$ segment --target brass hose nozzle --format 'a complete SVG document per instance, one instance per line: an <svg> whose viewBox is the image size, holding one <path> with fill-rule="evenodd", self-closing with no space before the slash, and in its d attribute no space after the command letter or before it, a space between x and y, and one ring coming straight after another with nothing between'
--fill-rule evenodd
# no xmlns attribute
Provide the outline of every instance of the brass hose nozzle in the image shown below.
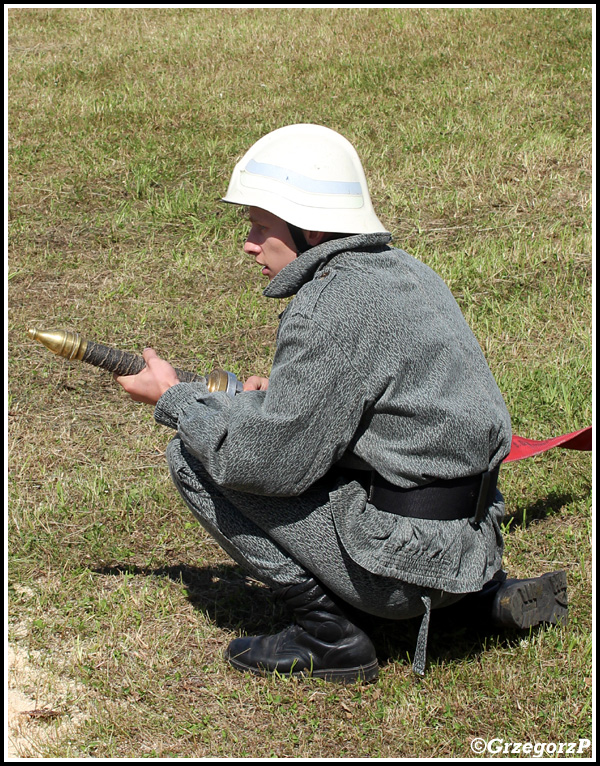
<svg viewBox="0 0 600 766"><path fill-rule="evenodd" d="M37 340L54 353L70 360L74 359L82 361L121 376L133 375L139 373L146 365L142 356L110 347L96 342L84 339L76 332L65 330L52 330L48 331L31 328L28 333L32 339ZM210 392L223 391L233 396L242 390L242 384L233 373L218 369L210 373L207 377L175 368L177 376L181 382L193 382L197 381L206 383Z"/></svg>

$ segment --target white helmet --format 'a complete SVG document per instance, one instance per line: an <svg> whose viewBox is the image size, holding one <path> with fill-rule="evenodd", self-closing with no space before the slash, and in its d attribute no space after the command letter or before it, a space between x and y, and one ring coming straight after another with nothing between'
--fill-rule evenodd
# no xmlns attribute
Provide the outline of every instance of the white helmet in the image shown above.
<svg viewBox="0 0 600 766"><path fill-rule="evenodd" d="M292 225L305 230L351 234L383 232L387 231L374 212L362 164L352 144L337 132L325 127L309 124L297 124L278 129L268 134L255 143L235 166L224 202L261 208L277 216Z"/></svg>

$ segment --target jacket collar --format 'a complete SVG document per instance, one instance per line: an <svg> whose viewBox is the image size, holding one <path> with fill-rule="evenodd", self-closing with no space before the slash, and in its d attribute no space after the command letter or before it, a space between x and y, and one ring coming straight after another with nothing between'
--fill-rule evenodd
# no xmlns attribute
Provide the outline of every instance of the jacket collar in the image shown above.
<svg viewBox="0 0 600 766"><path fill-rule="evenodd" d="M354 235L345 238L328 241L321 244L304 252L282 269L271 281L262 293L267 297L278 298L285 298L296 294L302 286L313 278L317 271L337 255L342 252L352 250L358 251L384 245L391 241L391 234L384 232Z"/></svg>

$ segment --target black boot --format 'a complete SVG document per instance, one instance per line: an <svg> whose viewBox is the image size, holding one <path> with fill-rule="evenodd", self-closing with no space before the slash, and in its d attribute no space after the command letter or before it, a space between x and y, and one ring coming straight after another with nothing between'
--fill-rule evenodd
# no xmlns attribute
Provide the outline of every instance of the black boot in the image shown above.
<svg viewBox="0 0 600 766"><path fill-rule="evenodd" d="M498 627L525 629L544 623L557 624L566 624L568 619L567 580L565 571L555 571L536 578L524 579L505 579L495 593L491 614L493 624Z"/></svg>
<svg viewBox="0 0 600 766"><path fill-rule="evenodd" d="M304 583L279 590L275 595L283 599L295 612L296 624L274 635L237 638L230 643L225 654L226 659L237 669L264 675L275 673L298 676L305 675L343 683L374 680L378 675L378 665L374 647L367 635L352 623L316 581L311 578Z"/></svg>
<svg viewBox="0 0 600 766"><path fill-rule="evenodd" d="M568 611L566 573L562 571L548 573L539 577L526 579L507 579L506 573L501 570L480 591L467 594L456 604L434 611L433 616L444 623L466 628L485 633L494 633L497 628L516 629L527 629L543 623L566 624L568 617Z"/></svg>

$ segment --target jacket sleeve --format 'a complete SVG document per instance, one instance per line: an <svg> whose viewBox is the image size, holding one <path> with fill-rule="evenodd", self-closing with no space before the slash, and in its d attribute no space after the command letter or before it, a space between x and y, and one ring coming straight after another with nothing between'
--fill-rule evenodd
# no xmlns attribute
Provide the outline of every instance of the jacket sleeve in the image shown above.
<svg viewBox="0 0 600 766"><path fill-rule="evenodd" d="M260 495L292 496L303 493L342 456L354 434L363 413L364 385L362 378L338 343L309 318L294 314L280 328L277 347L267 392L245 391L233 398L221 393L210 394L192 384L181 383L168 390L158 402L155 413L158 422L176 428L187 449L198 458L218 485Z"/></svg>

